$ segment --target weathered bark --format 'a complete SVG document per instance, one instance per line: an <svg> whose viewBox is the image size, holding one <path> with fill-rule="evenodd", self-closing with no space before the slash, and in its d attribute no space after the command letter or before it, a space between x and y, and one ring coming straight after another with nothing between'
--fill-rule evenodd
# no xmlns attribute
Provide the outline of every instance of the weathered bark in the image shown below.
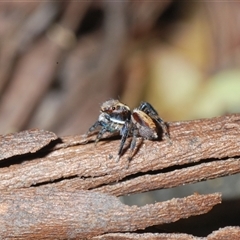
<svg viewBox="0 0 240 240"><path fill-rule="evenodd" d="M100 141L95 147L94 143L85 144L86 140L91 141L96 137L94 136L85 140L84 136L68 137L62 138L39 151L35 153L21 156L12 157L9 165L16 161L25 163L23 164L14 164L7 168L0 168L0 189L29 187L38 184L48 183L54 181L59 181L51 184L59 186L65 189L95 189L101 186L104 192L109 192L114 194L115 189L122 188L116 192L117 196L124 195L131 192L140 192L147 191L151 189L164 188L181 185L187 183L199 181L205 179L214 178L239 172L240 143L238 139L240 135L240 115L229 115L229 116L217 118L184 122L171 123L169 128L172 144L170 144L166 141L149 141L145 140L138 148L134 157L129 164L127 150L117 163L116 156L119 145L119 140L112 140ZM145 186L144 181L151 182L151 185ZM142 187L138 190L138 186L142 181ZM131 188L130 192L126 192L125 188ZM126 151L129 145L129 140L125 147ZM165 173L161 173L161 169L165 169ZM111 187L108 183L114 183Z"/></svg>
<svg viewBox="0 0 240 240"><path fill-rule="evenodd" d="M0 199L0 207L1 211L0 220L0 234L3 239L10 237L20 239L66 239L87 238L107 232L130 232L145 228L152 225L156 225L176 221L182 218L187 218L191 216L206 213L215 205L221 202L221 198L220 194L204 195L194 195L181 199L174 199L164 202L142 207L130 207L123 204L115 197L103 194L84 191L67 192L59 191L59 189L41 189L35 188L33 189L16 190L9 192L2 192Z"/></svg>
<svg viewBox="0 0 240 240"><path fill-rule="evenodd" d="M29 153L33 153L41 149L52 141L57 139L58 138L54 133L46 131L34 129L17 133L9 134L0 136L0 160L4 160L4 159L12 157Z"/></svg>
<svg viewBox="0 0 240 240"><path fill-rule="evenodd" d="M223 117L184 122L169 123L169 128L172 144L169 144L166 140L158 141L144 141L139 144L132 161L128 164L128 152L129 140L125 147L125 151L119 162L114 161L119 145L119 140L107 139L101 141L95 146L93 142L95 135L85 140L84 136L67 137L56 139L55 135L48 132L38 131L28 131L14 135L9 135L11 140L4 135L0 140L0 149L8 149L10 153L3 153L4 163L0 169L0 183L1 195L0 236L13 236L19 238L32 237L53 239L58 238L75 238L99 236L99 239L112 239L111 233L131 232L151 226L175 221L179 219L208 212L212 207L221 201L219 194L205 195L194 195L181 199L176 199L139 208L135 207L128 207L120 203L115 197L93 192L102 192L117 196L163 188L167 188L193 182L239 173L240 145L240 115L230 115ZM207 239L217 239L225 236L227 231L232 240L239 231L239 228L226 228L210 235ZM15 139L20 136L27 148L23 152L21 146L18 151ZM135 235L122 235L122 239L134 239ZM36 145L30 147L31 139L35 139ZM174 235L169 234L167 239L174 239ZM157 235L158 239L164 239L164 235ZM38 144L37 137L41 139Z"/></svg>
<svg viewBox="0 0 240 240"><path fill-rule="evenodd" d="M94 237L91 239L102 240L100 239L109 240L117 239L132 240L138 239L165 240L211 240L228 239L235 240L239 239L240 233L240 228L238 227L227 227L220 229L207 236L206 238L196 237L186 234L168 234L164 233L160 234L144 233L145 234L129 233L126 234L120 233L105 234L100 236Z"/></svg>

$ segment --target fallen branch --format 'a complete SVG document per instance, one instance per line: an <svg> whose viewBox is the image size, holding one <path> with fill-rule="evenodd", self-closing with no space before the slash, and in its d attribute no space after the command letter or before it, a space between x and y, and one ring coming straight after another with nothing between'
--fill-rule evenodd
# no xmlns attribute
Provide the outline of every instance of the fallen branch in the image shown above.
<svg viewBox="0 0 240 240"><path fill-rule="evenodd" d="M69 192L59 192L59 189L39 189L35 188L33 189L16 190L11 192L2 192L0 199L1 212L0 219L0 234L3 239L9 238L40 239L83 239L92 237L107 232L130 232L145 228L149 226L171 222L175 222L181 218L186 218L208 212L215 205L221 202L221 194L201 195L196 194L182 199L175 199L142 207L135 206L131 207L122 204L116 197L103 194L83 191Z"/></svg>
<svg viewBox="0 0 240 240"><path fill-rule="evenodd" d="M34 129L33 130L25 131L17 133L12 134L8 134L3 136L0 135L0 160L2 160L15 156L36 152L41 149L52 141L57 139L58 138L54 133L46 131Z"/></svg>
<svg viewBox="0 0 240 240"><path fill-rule="evenodd" d="M100 141L96 147L93 142L95 136L86 139L82 136L72 136L56 139L55 135L45 131L28 131L13 135L4 136L0 138L0 151L3 151L0 172L0 182L2 209L5 209L2 221L0 215L0 221L2 225L6 224L4 220L9 211L13 209L7 221L12 224L12 234L17 232L18 236L24 236L25 232L11 221L11 216L18 216L16 201L22 201L26 212L30 212L39 224L44 222L40 232L38 224L32 224L27 236L37 233L36 237L46 236L50 238L66 238L66 232L79 237L77 230L81 229L82 236L91 237L106 233L111 233L130 232L151 226L174 221L194 215L205 213L221 200L219 195L194 195L186 198L145 206L131 219L131 212L137 207L127 207L114 198L120 208L113 212L105 214L115 203L108 203L108 197L92 191L102 192L117 196L163 188L167 188L238 173L240 172L240 144L238 140L240 136L240 116L236 114L222 117L184 122L169 123L169 128L172 145L165 141L144 141L138 144L138 149L129 165L128 160L128 154L129 140L125 147L125 151L119 162L114 161L119 145L119 140L107 139ZM81 215L83 210L87 211L91 204L97 213L84 224L83 220L85 215ZM101 225L102 219L111 218L118 216L114 229ZM19 142L26 146L25 150L18 151L15 138L20 136ZM41 207L45 212L35 216L29 209L34 209L38 212ZM59 207L58 211L62 213L61 217L55 214L56 209L52 209L54 205ZM133 209L122 218L123 209ZM79 216L79 222L70 222L75 215ZM31 137L35 139L34 146L29 147L32 142ZM100 205L93 204L103 198ZM87 195L88 199L82 200L82 195ZM97 224L89 228L92 221ZM30 226L26 221L25 229ZM7 207L3 203L9 200ZM53 234L55 228L58 235ZM60 206L66 206L65 211ZM102 214L98 218L99 210ZM53 198L48 197L53 193ZM195 200L199 201L192 205Z"/></svg>
<svg viewBox="0 0 240 240"><path fill-rule="evenodd" d="M135 192L142 192L160 188L166 188L203 180L220 177L240 172L239 166L240 148L240 143L238 140L240 136L240 115L228 115L230 116L186 122L171 123L169 128L172 141L171 145L166 141L147 141L146 139L138 149L127 170L128 160L128 150L124 154L118 163L115 159L119 145L119 140L110 140L100 141L96 147L93 142L88 144L83 136L67 137L56 140L54 144L46 145L43 149L31 154L20 156L12 156L8 167L0 169L0 189L31 187L37 184L55 185L64 189L93 189L102 190L118 196ZM11 145L12 140L7 148L16 148L15 144ZM146 185L139 186L140 182L147 181ZM24 162L24 164L13 164L15 160L19 163ZM94 136L86 140L93 141ZM166 173L162 173L162 169L166 169ZM46 135L52 140L47 131ZM114 188L118 189L115 194ZM182 166L177 170L174 168ZM115 185L108 185L113 182ZM0 150L2 145L0 140Z"/></svg>
<svg viewBox="0 0 240 240"><path fill-rule="evenodd" d="M204 240L202 239L210 240L229 239L234 240L238 240L240 235L240 227L227 227L220 229L207 236L206 238L196 237L186 234L168 234L164 233L160 234L144 233L145 234L129 233L126 234L120 233L104 234L100 236L96 237L91 238L95 240L100 240L104 239L105 240L119 239L136 240L140 240L138 239L144 240L148 239L155 240Z"/></svg>

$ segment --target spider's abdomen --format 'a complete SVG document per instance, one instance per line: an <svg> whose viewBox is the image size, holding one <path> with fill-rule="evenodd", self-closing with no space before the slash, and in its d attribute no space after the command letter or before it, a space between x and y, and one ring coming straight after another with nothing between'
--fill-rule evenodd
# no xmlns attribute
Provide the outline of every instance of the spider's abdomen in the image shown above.
<svg viewBox="0 0 240 240"><path fill-rule="evenodd" d="M147 139L156 139L158 138L157 129L156 125L152 118L150 117L144 112L140 110L136 109L134 109L131 116L132 120L132 122L136 127L140 136Z"/></svg>

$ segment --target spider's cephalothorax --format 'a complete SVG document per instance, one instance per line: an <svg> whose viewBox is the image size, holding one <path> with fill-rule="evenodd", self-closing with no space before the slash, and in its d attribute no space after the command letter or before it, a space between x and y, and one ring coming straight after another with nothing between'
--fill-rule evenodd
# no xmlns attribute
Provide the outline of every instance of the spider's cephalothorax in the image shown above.
<svg viewBox="0 0 240 240"><path fill-rule="evenodd" d="M130 159L131 159L136 145L136 138L141 137L145 139L154 140L159 139L162 132L168 140L169 138L170 140L166 123L159 117L157 112L150 104L146 102L142 102L139 107L135 109L131 112L129 107L122 103L117 100L110 100L103 103L101 107L101 112L99 116L98 120L89 130L87 134L88 135L92 132L98 127L101 127L96 138L95 142L98 142L102 137L105 132L114 133L119 132L121 136L121 140L120 147L118 153L118 157L121 156L124 144L128 136L132 136L132 139L130 147L131 153Z"/></svg>
<svg viewBox="0 0 240 240"><path fill-rule="evenodd" d="M88 135L92 132L98 127L100 126L101 128L99 131L95 141L96 143L102 138L103 134L107 132L112 133L119 132L122 137L120 147L118 153L119 157L121 155L124 144L129 133L130 127L131 113L130 108L126 105L122 103L117 100L111 100L107 101L102 104L98 121L96 121L88 131L87 135Z"/></svg>

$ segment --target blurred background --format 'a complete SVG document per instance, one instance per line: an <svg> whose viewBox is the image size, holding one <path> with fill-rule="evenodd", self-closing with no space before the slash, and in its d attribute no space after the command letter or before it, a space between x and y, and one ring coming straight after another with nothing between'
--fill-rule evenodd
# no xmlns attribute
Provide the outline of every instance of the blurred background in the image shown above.
<svg viewBox="0 0 240 240"><path fill-rule="evenodd" d="M0 135L31 128L38 128L53 131L60 136L82 134L96 121L101 103L111 98L118 98L132 108L137 107L141 100L149 101L158 111L165 121L175 121L212 117L240 111L240 2L236 1L145 1L128 0L124 1L7 1L0 1ZM131 196L122 200L128 203L140 205L156 201L160 201L197 192L198 193L222 191L224 199L240 199L240 179L238 175L162 191L156 191L140 196Z"/></svg>

